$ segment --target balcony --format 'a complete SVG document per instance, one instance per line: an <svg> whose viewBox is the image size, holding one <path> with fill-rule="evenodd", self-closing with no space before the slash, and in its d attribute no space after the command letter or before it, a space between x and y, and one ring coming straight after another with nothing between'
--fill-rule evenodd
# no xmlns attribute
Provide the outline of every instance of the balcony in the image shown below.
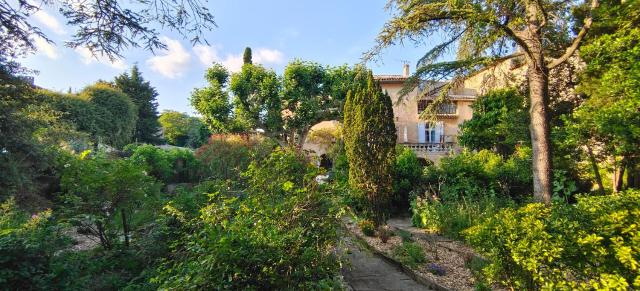
<svg viewBox="0 0 640 291"><path fill-rule="evenodd" d="M424 155L431 153L448 153L456 148L456 142L443 142L441 143L402 143L402 145L410 149L416 153L420 157L424 157Z"/></svg>
<svg viewBox="0 0 640 291"><path fill-rule="evenodd" d="M436 111L436 116L443 118L456 118L458 115L457 108L457 104L454 102L447 102L439 105ZM432 101L428 100L419 100L417 105L418 109L418 114L422 114L428 106Z"/></svg>

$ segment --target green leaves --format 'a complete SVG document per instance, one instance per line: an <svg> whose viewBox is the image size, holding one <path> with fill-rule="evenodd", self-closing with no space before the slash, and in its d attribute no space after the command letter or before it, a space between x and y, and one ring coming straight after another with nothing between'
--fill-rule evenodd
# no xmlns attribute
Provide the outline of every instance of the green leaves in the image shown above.
<svg viewBox="0 0 640 291"><path fill-rule="evenodd" d="M640 259L640 242L637 222L640 218L640 192L632 189L619 195L600 196L594 197L584 196L578 198L578 203L574 206L558 203L549 208L539 204L529 204L517 209L507 209L465 232L469 242L484 253L492 262L485 270L491 281L499 281L514 288L586 289L597 288L625 288L636 284Z"/></svg>
<svg viewBox="0 0 640 291"><path fill-rule="evenodd" d="M292 149L278 149L262 161L254 161L243 175L247 181L246 186L241 195L225 187L210 197L209 204L200 210L200 214L187 224L183 236L177 239L173 259L162 265L153 281L168 289L189 287L195 289L312 289L332 280L339 269L339 263L332 250L336 241L336 213L329 193L313 180L320 171L308 162L302 153Z"/></svg>
<svg viewBox="0 0 640 291"><path fill-rule="evenodd" d="M184 113L177 112L177 111L166 110L159 116L159 122L162 127L164 137L169 144L177 146L184 146L196 148L204 144L209 136L209 132L204 124L198 117L191 117Z"/></svg>
<svg viewBox="0 0 640 291"><path fill-rule="evenodd" d="M381 224L387 215L392 189L392 177L395 158L396 129L394 124L392 104L389 95L383 93L379 84L373 78L371 71L365 70L360 70L353 89L347 95L344 111L344 137L346 153L349 161L349 183L352 189L365 195L370 214L377 224Z"/></svg>
<svg viewBox="0 0 640 291"><path fill-rule="evenodd" d="M495 149L501 154L505 156L509 155L515 151L516 145L523 144L530 144L529 128L528 103L525 98L514 89L504 89L490 92L477 98L477 100L471 105L474 111L471 119L463 122L460 128L461 134L458 141L464 146L474 150L487 149Z"/></svg>

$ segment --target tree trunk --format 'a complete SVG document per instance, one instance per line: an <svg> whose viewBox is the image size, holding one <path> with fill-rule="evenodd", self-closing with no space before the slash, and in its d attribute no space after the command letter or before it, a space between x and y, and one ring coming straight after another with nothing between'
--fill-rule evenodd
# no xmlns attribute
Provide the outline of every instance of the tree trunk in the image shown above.
<svg viewBox="0 0 640 291"><path fill-rule="evenodd" d="M614 170L612 174L612 189L614 193L616 193L622 190L623 183L623 179L626 166L625 165L625 160L624 158L620 161L620 165L614 165Z"/></svg>
<svg viewBox="0 0 640 291"><path fill-rule="evenodd" d="M530 129L533 156L532 160L534 195L534 201L543 202L548 205L551 203L552 187L552 162L551 155L550 134L548 118L548 105L549 101L548 90L548 70L545 63L541 35L540 19L537 5L534 3L527 4L527 28L521 40L527 45L528 53L528 79L530 100L531 104L530 111L531 122Z"/></svg>
<svg viewBox="0 0 640 291"><path fill-rule="evenodd" d="M96 226L98 231L98 234L101 244L104 248L108 250L111 249L111 246L106 236L104 228L101 222L96 222Z"/></svg>
<svg viewBox="0 0 640 291"><path fill-rule="evenodd" d="M605 192L602 180L597 163L597 161L590 146L586 144L587 152L588 156L594 172L596 182L599 188L599 193L604 196Z"/></svg>
<svg viewBox="0 0 640 291"><path fill-rule="evenodd" d="M640 186L640 173L638 173L638 169L636 165L627 167L627 188L639 188Z"/></svg>
<svg viewBox="0 0 640 291"><path fill-rule="evenodd" d="M124 235L125 243L125 247L128 248L129 246L129 230L126 218L125 208L121 209L122 222Z"/></svg>
<svg viewBox="0 0 640 291"><path fill-rule="evenodd" d="M550 134L548 119L548 78L545 66L544 68L542 53L540 53L539 60L533 60L528 72L529 90L531 105L530 111L531 121L530 129L533 158L533 164L532 166L533 172L534 200L548 204L551 202L552 187L552 162L551 155Z"/></svg>

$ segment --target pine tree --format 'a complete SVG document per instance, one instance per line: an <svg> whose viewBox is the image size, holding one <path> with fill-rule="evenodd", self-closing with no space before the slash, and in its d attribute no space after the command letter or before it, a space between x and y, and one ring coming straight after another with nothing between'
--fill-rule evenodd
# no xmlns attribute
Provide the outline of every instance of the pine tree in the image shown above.
<svg viewBox="0 0 640 291"><path fill-rule="evenodd" d="M137 65L133 65L130 75L126 73L116 77L114 82L116 87L129 96L137 108L138 113L138 117L133 138L134 142L157 143L160 141L159 132L160 125L158 122L158 105L156 99L158 94L154 87L142 77Z"/></svg>
<svg viewBox="0 0 640 291"><path fill-rule="evenodd" d="M349 183L351 188L365 196L371 217L377 225L383 224L388 212L390 199L392 191L392 172L395 159L396 130L393 120L392 102L388 94L383 93L379 83L374 80L371 71L366 72L362 71L358 76L359 82L355 89L348 92L344 109L344 133L345 147L349 163Z"/></svg>
<svg viewBox="0 0 640 291"><path fill-rule="evenodd" d="M246 64L252 64L252 51L250 47L246 47L244 51L243 58L243 63Z"/></svg>

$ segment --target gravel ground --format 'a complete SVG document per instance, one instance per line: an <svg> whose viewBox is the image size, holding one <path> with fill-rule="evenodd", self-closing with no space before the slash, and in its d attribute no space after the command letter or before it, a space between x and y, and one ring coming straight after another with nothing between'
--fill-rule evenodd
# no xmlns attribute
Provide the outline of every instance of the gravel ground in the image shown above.
<svg viewBox="0 0 640 291"><path fill-rule="evenodd" d="M469 248L459 243L440 237L435 236L436 247L434 247L434 239L426 240L413 235L412 237L424 250L428 262L413 269L424 277L429 279L451 290L474 290L475 280L470 270L465 265L465 253L469 252ZM386 243L382 243L379 238L364 236L354 222L349 222L345 224L349 231L356 233L364 239L371 247L392 257L393 249L402 244L402 239L396 235L392 236ZM429 272L428 266L433 263L444 269L445 274L441 276L435 275ZM390 223L390 226L395 226Z"/></svg>

